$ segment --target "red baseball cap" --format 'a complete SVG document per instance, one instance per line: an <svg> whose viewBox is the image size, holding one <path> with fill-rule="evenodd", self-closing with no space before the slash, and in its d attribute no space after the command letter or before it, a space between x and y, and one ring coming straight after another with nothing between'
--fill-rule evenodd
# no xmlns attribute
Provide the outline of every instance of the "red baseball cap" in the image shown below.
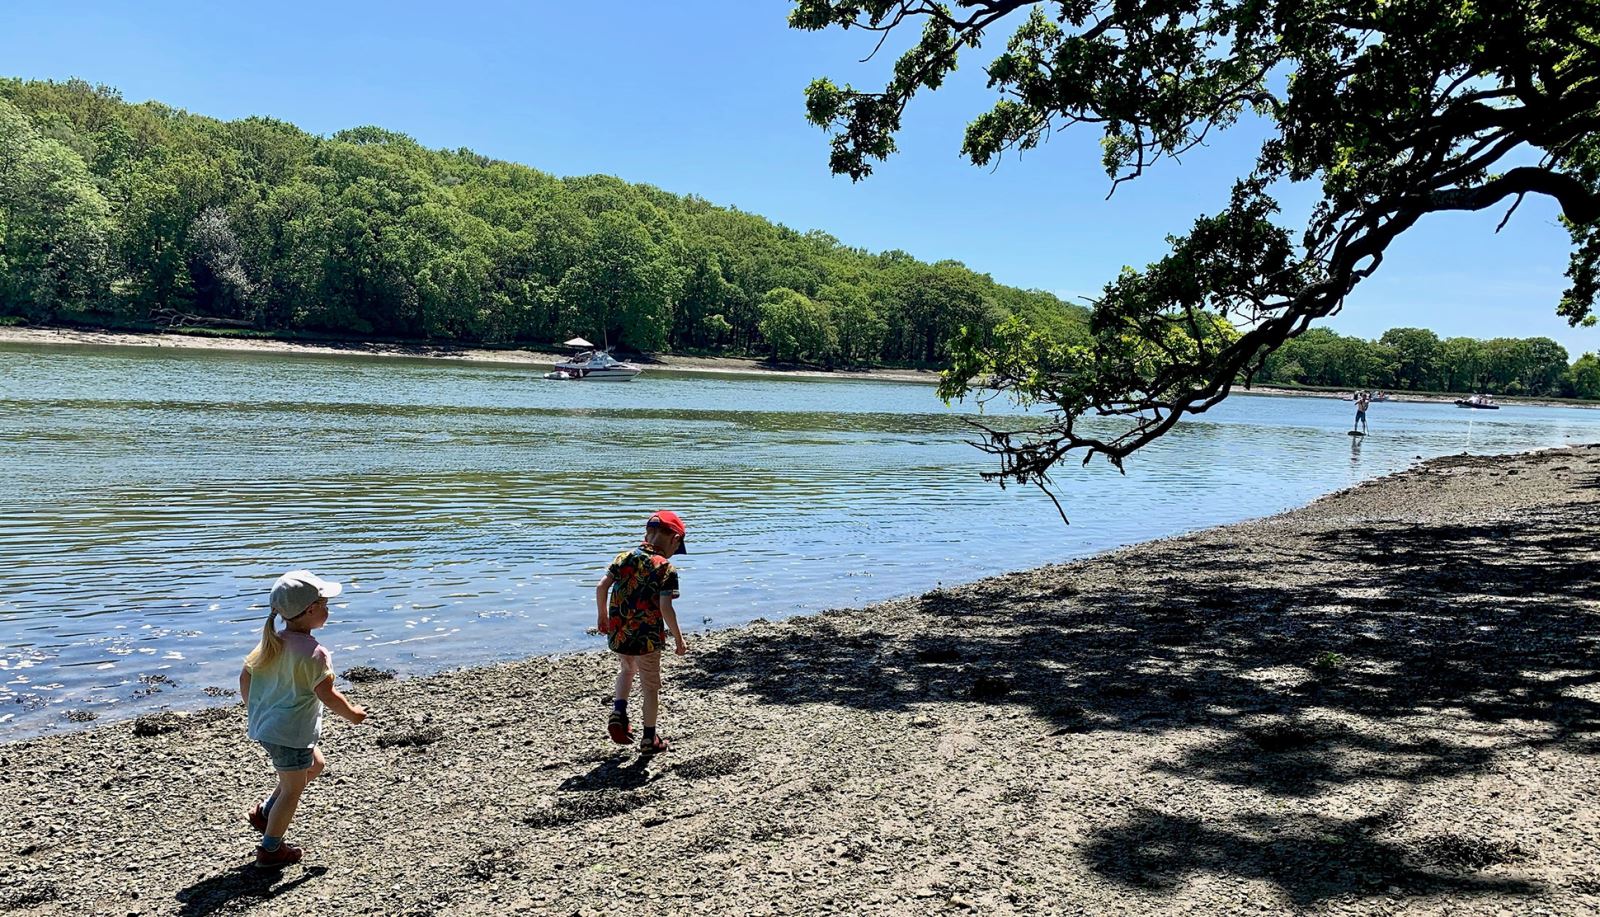
<svg viewBox="0 0 1600 917"><path fill-rule="evenodd" d="M687 553L686 548L683 542L686 532L685 524L676 513L669 511L660 511L653 514L647 522L647 526L656 526L665 527L680 538L680 543L674 555Z"/></svg>

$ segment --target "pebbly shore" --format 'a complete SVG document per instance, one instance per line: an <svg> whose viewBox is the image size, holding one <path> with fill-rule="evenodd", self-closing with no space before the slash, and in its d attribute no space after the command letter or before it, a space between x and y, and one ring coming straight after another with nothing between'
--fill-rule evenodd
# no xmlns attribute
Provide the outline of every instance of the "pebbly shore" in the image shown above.
<svg viewBox="0 0 1600 917"><path fill-rule="evenodd" d="M1285 914L1574 914L1600 909L1600 448L1587 446L1507 457L1442 457L1283 514L872 606L699 636L689 656L667 660L663 728L675 748L652 759L609 745L602 731L612 662L600 651L389 681L372 672L346 690L373 714L361 728L334 721L323 732L329 770L309 791L289 838L307 849L306 863L277 873L254 870L245 811L272 781L263 752L247 740L239 706L150 718L0 746L0 914Z"/></svg>

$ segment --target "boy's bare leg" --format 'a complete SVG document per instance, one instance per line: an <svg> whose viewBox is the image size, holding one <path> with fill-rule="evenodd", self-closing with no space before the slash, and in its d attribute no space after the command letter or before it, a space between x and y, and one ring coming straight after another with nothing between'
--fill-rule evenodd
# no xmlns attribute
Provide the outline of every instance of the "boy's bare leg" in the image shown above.
<svg viewBox="0 0 1600 917"><path fill-rule="evenodd" d="M661 680L660 675L661 654L659 650L651 653L635 657L635 666L639 673L643 697L642 712L642 725L647 728L654 728L656 724Z"/></svg>
<svg viewBox="0 0 1600 917"><path fill-rule="evenodd" d="M635 670L635 657L619 654L619 671L614 690L614 700L626 700L630 697Z"/></svg>

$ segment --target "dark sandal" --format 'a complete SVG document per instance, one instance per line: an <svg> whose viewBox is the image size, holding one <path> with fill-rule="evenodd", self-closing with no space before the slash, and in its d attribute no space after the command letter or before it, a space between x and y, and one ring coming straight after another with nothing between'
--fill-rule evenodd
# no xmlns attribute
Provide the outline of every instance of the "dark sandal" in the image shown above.
<svg viewBox="0 0 1600 917"><path fill-rule="evenodd" d="M268 821L267 815L258 803L247 815L247 820L250 825L255 831L264 833L266 829Z"/></svg>
<svg viewBox="0 0 1600 917"><path fill-rule="evenodd" d="M640 746L640 753L644 755L666 752L670 748L670 743L660 735L656 735L651 739L641 739Z"/></svg>
<svg viewBox="0 0 1600 917"><path fill-rule="evenodd" d="M620 745L630 744L634 739L634 735L629 726L627 715L618 711L613 711L608 720L607 730L610 737L613 742Z"/></svg>

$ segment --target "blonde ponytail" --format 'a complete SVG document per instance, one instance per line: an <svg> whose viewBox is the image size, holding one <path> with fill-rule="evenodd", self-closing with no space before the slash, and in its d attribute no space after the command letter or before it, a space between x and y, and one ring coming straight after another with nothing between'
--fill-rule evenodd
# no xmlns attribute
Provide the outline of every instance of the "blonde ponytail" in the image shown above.
<svg viewBox="0 0 1600 917"><path fill-rule="evenodd" d="M245 666L254 673L271 665L283 651L283 641L276 631L274 624L277 610L272 609L264 623L261 640L245 659Z"/></svg>

